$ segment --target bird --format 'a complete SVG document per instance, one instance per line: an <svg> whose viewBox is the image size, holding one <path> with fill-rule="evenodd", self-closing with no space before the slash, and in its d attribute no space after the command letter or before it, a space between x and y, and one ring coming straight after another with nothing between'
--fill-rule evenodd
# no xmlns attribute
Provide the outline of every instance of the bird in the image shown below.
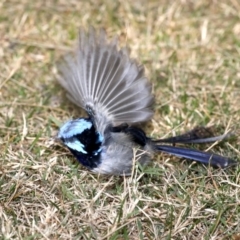
<svg viewBox="0 0 240 240"><path fill-rule="evenodd" d="M134 164L137 156L137 161L140 165L144 166L152 160L155 154L163 152L182 158L195 161L215 167L226 168L237 164L235 160L213 153L201 151L194 149L176 146L176 144L203 143L218 141L226 138L227 134L203 138L199 134L202 130L206 131L205 127L198 127L186 133L173 137L162 139L155 139L148 137L144 131L139 127L139 124L150 120L153 116L154 110L154 97L152 93L152 85L145 75L143 66L130 57L129 49L126 47L118 48L118 37L114 36L109 42L105 29L96 30L93 26L88 29L80 28L77 48L73 52L65 54L63 58L57 63L58 74L57 79L59 83L67 92L67 96L73 103L86 111L88 117L81 117L74 119L70 119L61 126L57 134L57 138L74 156L82 165L94 173L109 175L131 175Z"/></svg>

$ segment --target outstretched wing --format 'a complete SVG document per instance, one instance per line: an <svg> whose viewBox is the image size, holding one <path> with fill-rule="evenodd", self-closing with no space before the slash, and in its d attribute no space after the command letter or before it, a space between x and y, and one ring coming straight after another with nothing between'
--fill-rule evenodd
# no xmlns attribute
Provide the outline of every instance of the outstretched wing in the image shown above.
<svg viewBox="0 0 240 240"><path fill-rule="evenodd" d="M107 124L135 123L149 120L153 116L152 106L154 98L151 92L151 85L144 75L143 68L130 58L126 49L117 50L117 42L116 37L112 42L107 42L105 31L101 29L97 35L95 28L90 28L88 34L83 30L80 31L79 44L77 51L73 54L68 54L58 66L61 75L59 79L60 84L68 91L68 96L74 103L83 108L92 116L98 128L103 131Z"/></svg>

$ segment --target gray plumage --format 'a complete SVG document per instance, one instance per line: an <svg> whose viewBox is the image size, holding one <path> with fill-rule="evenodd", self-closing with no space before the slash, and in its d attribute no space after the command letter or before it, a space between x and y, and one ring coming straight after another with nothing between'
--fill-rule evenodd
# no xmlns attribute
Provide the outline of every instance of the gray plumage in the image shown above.
<svg viewBox="0 0 240 240"><path fill-rule="evenodd" d="M138 65L134 60L130 59L129 55L126 49L117 50L117 38L108 43L106 39L105 31L101 29L98 35L92 27L90 27L88 36L82 28L80 31L78 48L74 54L68 54L58 67L61 73L59 80L60 84L67 90L69 99L84 109L90 114L89 109L93 111L96 126L99 132L103 133L107 125L111 124L115 125L123 123L130 123L144 122L150 119L153 115L152 106L154 99L151 93L152 87L144 75L143 67Z"/></svg>
<svg viewBox="0 0 240 240"><path fill-rule="evenodd" d="M94 172L103 174L120 175L130 175L132 171L134 152L135 147L138 161L143 165L149 162L155 152L163 151L178 156L208 164L215 166L224 167L235 165L234 161L216 154L203 152L196 150L159 144L162 143L203 143L221 140L228 135L216 136L218 137L199 138L194 130L189 133L165 139L154 140L146 136L144 132L140 129L131 125L151 119L153 112L152 107L154 100L151 90L151 85L144 75L143 67L138 65L135 61L130 58L128 52L125 48L118 50L116 38L109 43L106 39L106 35L104 30L100 30L98 34L91 26L87 34L83 29L80 32L78 49L72 54L65 55L64 60L59 63L58 68L60 74L58 79L61 85L67 90L69 99L73 102L87 111L89 118L81 118L69 121L62 126L59 131L58 137L63 143L82 164Z"/></svg>

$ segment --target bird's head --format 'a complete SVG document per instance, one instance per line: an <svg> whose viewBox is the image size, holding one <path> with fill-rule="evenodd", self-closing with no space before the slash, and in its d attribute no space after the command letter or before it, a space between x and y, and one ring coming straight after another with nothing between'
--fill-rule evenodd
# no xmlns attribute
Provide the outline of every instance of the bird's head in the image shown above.
<svg viewBox="0 0 240 240"><path fill-rule="evenodd" d="M102 150L101 146L103 142L103 136L98 132L97 132L93 123L90 118L78 118L80 119L71 120L62 125L58 133L57 137L75 156L83 165L90 168L95 166L95 160L98 159L100 154Z"/></svg>

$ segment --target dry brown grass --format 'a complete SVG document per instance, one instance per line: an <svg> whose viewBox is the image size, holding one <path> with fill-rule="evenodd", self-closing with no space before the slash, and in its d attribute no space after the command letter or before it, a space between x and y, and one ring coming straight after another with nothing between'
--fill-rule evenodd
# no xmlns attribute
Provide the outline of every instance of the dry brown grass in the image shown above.
<svg viewBox="0 0 240 240"><path fill-rule="evenodd" d="M174 158L167 155L156 156L155 161L142 173L136 170L131 178L96 176L82 167L62 148L53 144L50 139L57 131L58 127L56 123L62 122L73 116L80 116L82 112L65 99L63 92L55 80L54 67L56 60L73 46L76 40L79 26L87 27L91 25L106 28L109 36L120 35L120 44L130 46L132 55L146 66L146 74L153 83L156 97L156 114L146 130L150 136L164 136L182 132L198 125L210 125L223 126L223 130L233 129L239 135L240 123L240 5L237 0L221 1L200 0L196 1L181 0L171 1L139 1L132 3L125 1L96 1L58 0L54 1L4 0L0 3L0 153L1 160L0 173L0 239L235 239L240 231L240 174L239 167L225 171L206 167ZM211 146L203 146L203 150L210 147L212 151L232 157L239 161L239 137L234 140Z"/></svg>

